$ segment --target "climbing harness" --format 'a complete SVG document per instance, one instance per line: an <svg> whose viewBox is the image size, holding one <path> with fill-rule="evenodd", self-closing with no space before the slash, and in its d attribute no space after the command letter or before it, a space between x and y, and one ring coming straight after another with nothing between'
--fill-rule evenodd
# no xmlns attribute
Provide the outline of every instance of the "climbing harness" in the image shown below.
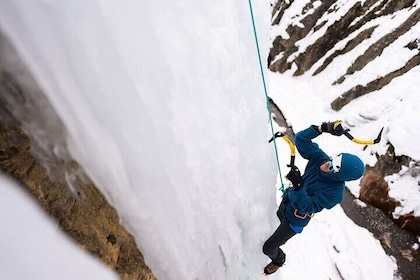
<svg viewBox="0 0 420 280"><path fill-rule="evenodd" d="M295 209L294 212L294 216L300 219L313 218L315 214L311 213L312 214L305 213L307 214L303 214L301 215L298 210L299 209Z"/></svg>

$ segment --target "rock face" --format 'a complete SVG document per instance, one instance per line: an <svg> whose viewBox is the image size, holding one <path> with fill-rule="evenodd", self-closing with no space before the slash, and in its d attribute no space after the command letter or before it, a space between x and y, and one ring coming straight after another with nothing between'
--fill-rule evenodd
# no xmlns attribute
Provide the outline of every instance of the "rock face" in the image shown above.
<svg viewBox="0 0 420 280"><path fill-rule="evenodd" d="M392 144L385 155L379 156L378 160L374 167L370 168L368 167L366 172L361 181L360 200L361 200L382 210L391 218L393 218L392 214L397 206L401 205L392 198L390 198L388 193L389 191L388 183L383 178L386 176L394 174L399 172L402 165L408 166L415 161L406 156L394 156ZM411 214L407 215L403 215L394 220L400 227L408 230L419 236L420 234L420 217L415 217Z"/></svg>
<svg viewBox="0 0 420 280"><path fill-rule="evenodd" d="M381 55L385 48L391 44L398 38L408 32L420 19L420 8L413 6L415 0L391 1L380 1L370 0L356 3L342 18L338 20L326 30L325 34L308 47L305 52L299 53L296 43L310 33L320 29L326 22L318 22L321 17L334 12L336 0L324 1L311 13L305 16L308 10L313 8L314 1L302 10L303 18L299 26L291 25L287 28L288 38L277 37L273 41L273 46L269 52L268 64L271 71L282 73L292 68L292 64L297 67L294 76L302 75L330 51L337 43L353 34L358 34L341 49L335 51L325 59L322 65L317 68L312 75L316 75L323 71L334 59L348 52L371 36L378 26L374 26L359 32L362 27L371 20L388 15L392 15L403 9L410 7L417 10L397 28L384 36L372 45L362 54L354 59L353 64L348 66L346 73L336 80L335 84L342 84L347 76L360 70L377 57ZM378 77L365 85L357 85L342 94L331 103L331 108L337 111L341 109L352 100L381 88L388 84L395 78L403 75L420 64L420 55L416 55L402 67L382 77ZM288 6L287 2L279 0L273 9L273 25L278 24ZM405 47L411 50L420 50L419 39L415 39Z"/></svg>
<svg viewBox="0 0 420 280"><path fill-rule="evenodd" d="M408 9L413 12L399 26L369 45L366 51L354 57L352 65L345 65L347 69L345 74L338 78L333 84L342 84L347 77L362 69L370 62L382 54L385 49L400 37L408 33L412 27L420 21L420 9L413 0L394 1L390 0L382 1L370 0L357 2L344 14L326 29L324 33L303 51L299 50L298 44L300 40L322 28L326 23L325 19L340 8L339 1L334 0L318 1L311 1L301 10L299 25L288 18L282 19L292 1L280 0L274 3L272 14L272 24L276 25L283 21L291 22L286 29L287 34L284 38L280 36L272 39L272 47L269 53L268 64L271 71L282 73L292 69L295 76L299 76L311 69L314 76L325 70L332 61L349 52L372 36L378 25L373 25L366 28L366 24L378 18L385 16L394 16L403 9ZM407 166L411 162L416 165L420 164L404 156L397 156L391 152L383 156L379 156L377 164L372 168L368 168L362 181L361 198L365 202L381 209L392 218L392 213L399 204L388 195L388 184L382 177L398 173L403 165ZM376 77L365 85L355 85L350 89L340 94L338 98L332 101L331 106L333 110L339 111L354 99L382 88L388 84L394 79L408 72L420 64L420 55L419 38L414 36L413 40L404 47L408 49L418 51L405 65L385 75ZM416 234L420 234L420 217L406 215L394 220L398 225ZM335 49L338 43L347 38L352 38L339 49ZM312 69L319 61L323 62L316 69ZM392 143L389 144L392 150Z"/></svg>
<svg viewBox="0 0 420 280"><path fill-rule="evenodd" d="M289 58L297 52L298 48L295 43L303 38L312 31L320 29L326 22L318 22L321 17L335 12L336 7L334 7L336 0L323 1L312 13L305 16L309 10L313 8L314 0L302 10L303 19L301 21L302 25L289 25L287 32L290 36L287 38L278 37L273 40L273 48L270 50L268 62L271 71L283 73L291 68L292 64L296 64L297 69L293 75L301 75L309 69L332 49L336 44L356 31L373 19L387 15L391 15L402 9L412 6L415 0L391 1L383 1L379 3L375 0L370 0L366 1L362 4L358 2L340 19L330 26L323 36L307 48L305 52L297 55L293 60ZM396 30L382 37L383 38L374 44L363 54L357 58L353 64L349 66L346 74L350 74L362 68L370 61L381 54L385 47L389 45L408 30L420 20L420 11L418 10L409 18ZM323 70L334 58L346 53L371 35L377 26L361 32L342 49L334 53L325 60L324 64L315 71L315 75ZM289 5L284 1L279 0L273 9L273 25L278 24ZM279 53L282 53L281 57L274 61L273 60ZM345 78L344 76L336 82L343 82Z"/></svg>
<svg viewBox="0 0 420 280"><path fill-rule="evenodd" d="M383 212L379 209L373 206L368 205L361 207L359 203L355 203L355 197L347 190L346 190L343 201L341 205L348 216L357 224L368 229L381 243L383 248L387 254L394 257L398 265L398 271L393 279L416 280L420 272L420 251L412 247L418 241L416 236L410 232L402 229Z"/></svg>
<svg viewBox="0 0 420 280"><path fill-rule="evenodd" d="M74 196L66 185L60 183L52 182L49 178L47 171L29 152L30 142L27 136L20 130L16 128L7 128L0 124L0 169L11 175L30 191L48 213L56 219L60 227L83 248L99 258L108 266L114 269L120 275L121 279L155 279L145 264L143 257L138 249L132 236L120 225L117 213L107 202L93 184L89 183L79 185L78 192L78 198Z"/></svg>
<svg viewBox="0 0 420 280"><path fill-rule="evenodd" d="M377 169L373 168L367 168L364 176L361 181L360 199L370 205L374 206L383 210L386 214L391 215L395 208L399 204L395 200L389 197L388 192L389 190L388 185L383 178L383 175L381 175L381 171L377 171Z"/></svg>

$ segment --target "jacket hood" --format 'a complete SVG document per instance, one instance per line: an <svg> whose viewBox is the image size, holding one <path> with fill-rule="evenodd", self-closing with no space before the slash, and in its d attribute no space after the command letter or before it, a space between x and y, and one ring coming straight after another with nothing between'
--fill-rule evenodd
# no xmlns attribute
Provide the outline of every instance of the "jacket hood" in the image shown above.
<svg viewBox="0 0 420 280"><path fill-rule="evenodd" d="M360 158L354 155L346 153L342 153L342 158L340 171L336 173L329 173L321 172L323 176L331 180L336 181L350 181L358 179L362 177L364 173L365 169L365 165Z"/></svg>

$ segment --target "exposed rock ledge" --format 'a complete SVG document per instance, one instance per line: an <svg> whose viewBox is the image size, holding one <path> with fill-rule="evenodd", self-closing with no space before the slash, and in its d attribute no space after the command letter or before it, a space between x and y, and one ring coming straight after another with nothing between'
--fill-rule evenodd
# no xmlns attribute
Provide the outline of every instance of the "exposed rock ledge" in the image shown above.
<svg viewBox="0 0 420 280"><path fill-rule="evenodd" d="M0 169L12 176L31 192L36 199L49 214L56 219L61 229L63 230L86 250L101 259L105 264L116 271L123 280L139 279L150 280L155 279L149 268L145 265L143 257L137 247L134 239L119 223L118 215L92 183L78 184L79 198L75 198L65 184L53 182L49 179L47 171L29 152L30 142L28 138L21 130L12 127L7 128L0 122Z"/></svg>

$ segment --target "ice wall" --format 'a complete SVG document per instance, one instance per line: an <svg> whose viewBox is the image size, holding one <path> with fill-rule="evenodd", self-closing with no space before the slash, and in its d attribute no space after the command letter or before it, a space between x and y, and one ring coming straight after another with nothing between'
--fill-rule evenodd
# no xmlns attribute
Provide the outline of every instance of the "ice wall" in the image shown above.
<svg viewBox="0 0 420 280"><path fill-rule="evenodd" d="M272 146L268 145L268 119L257 59L248 3L236 0L203 2L191 1L127 1L111 3L104 1L35 1L11 0L0 2L0 28L11 40L61 118L69 133L67 143L74 157L118 211L122 222L134 236L148 264L159 279L254 279L268 260L261 253L262 242L269 236L274 222L276 165ZM266 57L270 14L268 1L253 1L263 57Z"/></svg>

